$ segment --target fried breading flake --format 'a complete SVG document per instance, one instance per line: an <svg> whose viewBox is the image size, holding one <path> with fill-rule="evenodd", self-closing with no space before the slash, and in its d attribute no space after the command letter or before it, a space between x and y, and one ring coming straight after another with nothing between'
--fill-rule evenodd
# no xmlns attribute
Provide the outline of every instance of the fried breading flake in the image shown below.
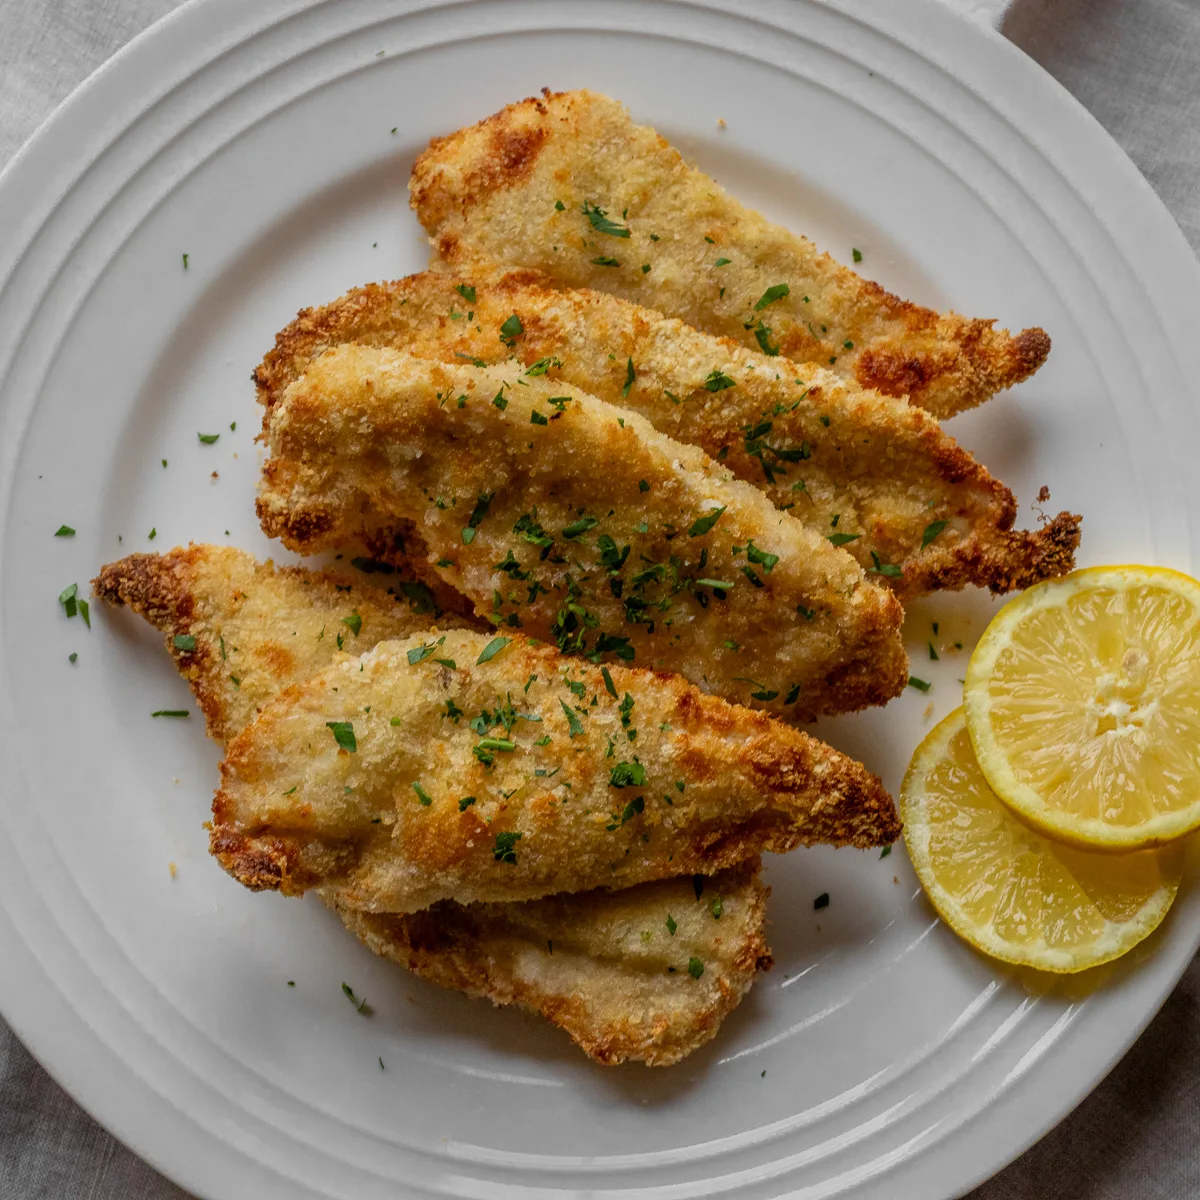
<svg viewBox="0 0 1200 1200"><path fill-rule="evenodd" d="M670 1066L713 1037L723 1019L741 1001L759 969L770 967L770 955L762 936L767 890L760 881L758 859L703 879L671 879L620 890L561 895L525 903L457 905L447 901L406 917L341 910L339 915L370 949L437 983L503 1004L517 1004L541 1013L568 1032L591 1059L610 1066L631 1058L653 1066Z"/></svg>
<svg viewBox="0 0 1200 1200"><path fill-rule="evenodd" d="M766 493L778 507L824 535L841 534L845 549L875 578L903 597L976 584L999 592L1022 587L1072 570L1080 517L1063 512L1038 531L1013 530L1016 498L920 408L867 389L816 364L797 364L719 339L604 292L552 289L532 271L491 279L426 272L399 281L356 288L325 308L306 310L277 336L275 346L255 373L260 399L269 410L317 356L342 343L388 346L451 362L503 363L515 354L523 368L638 412L665 435L699 447ZM500 327L516 313L523 329L510 346L498 336ZM733 383L717 392L706 385L714 370Z"/></svg>
<svg viewBox="0 0 1200 1200"><path fill-rule="evenodd" d="M363 652L383 640L429 631L432 617L427 611L366 582L362 573L318 571L259 562L250 554L230 547L191 545L161 554L135 554L104 566L92 584L95 596L112 604L127 605L166 635L165 644L204 712L209 735L222 743L242 729L287 684L309 678L328 665L338 650ZM464 621L447 616L443 628L461 627Z"/></svg>
<svg viewBox="0 0 1200 1200"><path fill-rule="evenodd" d="M463 903L533 899L557 892L632 885L682 874L711 874L761 853L817 843L866 847L891 843L900 831L894 805L878 780L865 768L791 726L704 694L677 677L621 666L602 668L519 638L454 630L430 640L417 636L380 644L360 658L341 660L308 682L289 687L229 744L214 804L210 851L245 886L296 894L322 886L340 906L371 912L413 912L449 898Z"/></svg>
<svg viewBox="0 0 1200 1200"><path fill-rule="evenodd" d="M756 971L771 966L763 934L765 889L757 858L708 878L657 881L631 888L515 903L461 906L450 900L407 916L338 910L342 921L375 952L397 961L432 983L535 1011L563 1029L596 1061L611 1065L626 1060L669 1066L709 1040L752 984ZM278 638L289 617L304 614L310 629L336 627L344 619L347 595L373 594L379 611L366 621L350 648L367 649L384 631L403 635L390 596L335 574L260 564L243 551L201 544L161 555L137 555L105 567L96 581L97 597L127 605L168 634L168 648L202 704L211 737L222 743L250 722L263 702L330 665L338 655L336 637L306 637L299 651ZM198 668L199 663L220 661L220 646L238 647L243 674ZM251 594L283 622L247 618ZM173 637L195 637L196 650L181 651ZM698 979L685 968L694 957L704 968Z"/></svg>
<svg viewBox="0 0 1200 1200"><path fill-rule="evenodd" d="M428 548L428 566L474 601L478 616L557 644L560 649L678 672L706 690L800 720L886 701L903 689L908 669L898 630L903 612L892 594L868 581L856 561L701 453L657 433L644 419L550 380L517 371L429 362L392 349L346 345L322 355L270 411L259 513L265 531L301 553L337 545L402 519L419 528Z"/></svg>
<svg viewBox="0 0 1200 1200"><path fill-rule="evenodd" d="M410 200L442 261L461 274L480 261L540 270L567 287L593 287L644 304L699 328L794 360L827 363L838 374L893 396L904 396L942 418L971 407L1036 372L1049 353L1051 339L1038 327L1014 335L993 329L993 322L934 312L898 298L822 253L808 239L791 233L743 206L650 128L634 124L623 104L590 91L544 92L446 137L434 139L413 167Z"/></svg>

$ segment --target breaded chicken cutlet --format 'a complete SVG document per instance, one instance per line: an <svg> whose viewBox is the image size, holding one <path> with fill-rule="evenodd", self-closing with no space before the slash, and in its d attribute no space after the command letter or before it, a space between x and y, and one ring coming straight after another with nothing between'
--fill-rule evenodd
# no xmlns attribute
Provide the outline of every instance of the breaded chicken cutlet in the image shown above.
<svg viewBox="0 0 1200 1200"><path fill-rule="evenodd" d="M549 92L511 105L487 119L432 142L413 167L410 200L441 262L460 274L490 262L506 268L534 267L565 286L594 288L624 297L707 331L802 362L828 363L840 375L893 396L903 396L943 418L972 407L1037 371L1050 350L1050 339L1039 327L1014 335L992 328L994 322L935 312L900 299L823 254L811 243L744 207L651 128L635 124L623 104L592 91Z"/></svg>
<svg viewBox="0 0 1200 1200"><path fill-rule="evenodd" d="M554 289L528 270L492 280L427 272L391 283L366 285L321 308L306 310L284 330L254 375L260 400L269 410L322 353L344 343L391 347L449 362L516 365L641 414L661 433L701 448L821 535L834 535L863 568L902 597L975 584L1004 593L1072 570L1080 519L1063 512L1037 531L1014 531L1015 497L920 408L867 389L816 364L799 364L696 331L683 323L600 291ZM499 329L515 315L523 328L507 345Z"/></svg>
<svg viewBox="0 0 1200 1200"><path fill-rule="evenodd" d="M264 464L258 509L264 531L303 554L338 546L401 520L418 527L428 549L427 566L474 602L478 617L556 644L562 650L678 672L705 690L799 720L883 702L903 690L908 666L899 634L902 611L894 596L869 581L855 561L698 450L664 437L638 415L519 371L432 362L389 349L344 344L314 361L269 412L266 438L272 455Z"/></svg>
<svg viewBox="0 0 1200 1200"><path fill-rule="evenodd" d="M557 892L628 886L683 874L711 874L758 855L818 843L867 847L892 843L900 829L894 806L880 782L860 765L791 726L700 692L678 677L623 666L599 667L523 639L461 631L380 643L361 657L341 659L309 681L290 686L228 745L214 802L210 849L227 871L249 887L298 894L320 886L342 907L371 912L413 912L450 898L462 903L534 899Z"/></svg>
<svg viewBox="0 0 1200 1200"><path fill-rule="evenodd" d="M615 891L553 896L534 901L464 906L448 900L419 913L377 915L340 908L339 917L369 948L436 984L538 1013L562 1029L594 1060L609 1065L631 1060L657 1066L671 1065L709 1040L771 959L763 937L766 895L757 858L706 878L664 880ZM223 743L252 721L262 703L331 664L338 655L335 630L356 612L362 620L352 647L367 650L382 636L403 636L412 620L387 594L350 577L261 563L238 549L201 545L159 554L137 554L105 567L93 584L96 597L133 609L165 634L168 648L197 697L214 740ZM232 654L239 675L224 669Z"/></svg>

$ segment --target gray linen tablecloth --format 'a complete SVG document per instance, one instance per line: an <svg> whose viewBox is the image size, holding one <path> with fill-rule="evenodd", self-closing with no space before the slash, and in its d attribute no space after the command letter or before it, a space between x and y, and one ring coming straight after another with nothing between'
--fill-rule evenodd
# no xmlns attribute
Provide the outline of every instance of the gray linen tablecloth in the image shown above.
<svg viewBox="0 0 1200 1200"><path fill-rule="evenodd" d="M1200 0L1014 0L1001 30L1068 88L1124 147L1170 209L1194 248L1200 248ZM1107 1080L1061 1125L1010 1167L971 1194L970 1200L1186 1200L1200 1196L1200 963L1198 959L1145 1033ZM0 1021L0 1200L186 1200L186 1195L103 1131L45 1073ZM0 167L73 88L129 39L176 6L177 0L0 0Z"/></svg>

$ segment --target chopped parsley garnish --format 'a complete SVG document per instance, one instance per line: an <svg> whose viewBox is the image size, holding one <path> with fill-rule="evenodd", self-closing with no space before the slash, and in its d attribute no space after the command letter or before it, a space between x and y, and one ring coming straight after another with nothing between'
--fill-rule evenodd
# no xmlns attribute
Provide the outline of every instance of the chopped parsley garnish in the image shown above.
<svg viewBox="0 0 1200 1200"><path fill-rule="evenodd" d="M714 919L719 919L723 913L723 902L721 896L715 896L709 904L710 911Z"/></svg>
<svg viewBox="0 0 1200 1200"><path fill-rule="evenodd" d="M68 655L68 661L73 664L77 661L78 656L77 652L73 652Z"/></svg>
<svg viewBox="0 0 1200 1200"><path fill-rule="evenodd" d="M516 866L517 860L515 848L516 843L524 836L521 832L513 831L507 831L496 834L493 854L494 860Z"/></svg>
<svg viewBox="0 0 1200 1200"><path fill-rule="evenodd" d="M630 235L628 227L620 225L609 219L605 210L585 199L582 207L582 211L597 232L616 237L629 239Z"/></svg>
<svg viewBox="0 0 1200 1200"><path fill-rule="evenodd" d="M78 606L77 597L78 587L77 583L73 583L61 591L58 597L58 603L63 606L65 613L68 618L73 618L76 614Z"/></svg>
<svg viewBox="0 0 1200 1200"><path fill-rule="evenodd" d="M639 762L626 762L622 761L611 769L609 783L613 788L623 788L629 786L643 787L648 779L644 768Z"/></svg>
<svg viewBox="0 0 1200 1200"><path fill-rule="evenodd" d="M471 304L475 304L477 299L476 290L474 286L463 284L455 286L455 291L465 300Z"/></svg>
<svg viewBox="0 0 1200 1200"><path fill-rule="evenodd" d="M619 260L611 256L598 256L590 260L593 265L598 265L608 267L620 267Z"/></svg>
<svg viewBox="0 0 1200 1200"><path fill-rule="evenodd" d="M614 813L613 820L605 827L607 831L612 832L622 827L630 820L644 811L645 802L643 797L639 796L626 805L619 816Z"/></svg>
<svg viewBox="0 0 1200 1200"><path fill-rule="evenodd" d="M829 906L830 900L829 893L825 892L817 896L813 903L814 910L820 910Z"/></svg>
<svg viewBox="0 0 1200 1200"><path fill-rule="evenodd" d="M827 535L827 539L835 546L842 546L859 539L863 535L841 532Z"/></svg>
<svg viewBox="0 0 1200 1200"><path fill-rule="evenodd" d="M622 389L621 394L623 398L627 398L631 388L636 379L636 373L631 357L628 356L625 380Z"/></svg>
<svg viewBox="0 0 1200 1200"><path fill-rule="evenodd" d="M152 528L148 535L148 540L152 541L156 538L157 534L156 526Z"/></svg>
<svg viewBox="0 0 1200 1200"><path fill-rule="evenodd" d="M362 618L356 609L349 616L342 618L340 622L348 628L357 637L361 631L362 625Z"/></svg>
<svg viewBox="0 0 1200 1200"><path fill-rule="evenodd" d="M704 972L705 967L701 959L693 956L689 958L687 970L689 975L696 980L700 979Z"/></svg>
<svg viewBox="0 0 1200 1200"><path fill-rule="evenodd" d="M779 560L779 556L764 551L755 546L751 539L747 544L746 549L747 559L752 563L758 564L763 566L765 573L770 574L773 568Z"/></svg>
<svg viewBox="0 0 1200 1200"><path fill-rule="evenodd" d="M707 535L715 526L726 509L725 505L708 512L705 516L698 518L689 529L689 536L694 537Z"/></svg>
<svg viewBox="0 0 1200 1200"><path fill-rule="evenodd" d="M714 267L719 267L730 264L732 260L725 257L719 257L713 264Z"/></svg>
<svg viewBox="0 0 1200 1200"><path fill-rule="evenodd" d="M562 536L568 540L576 538L596 526L599 522L597 518L590 516L585 516L564 527L561 531Z"/></svg>
<svg viewBox="0 0 1200 1200"><path fill-rule="evenodd" d="M639 482L639 491L646 494L650 489L650 485L647 480L641 479Z"/></svg>
<svg viewBox="0 0 1200 1200"><path fill-rule="evenodd" d="M944 520L938 520L927 525L923 533L922 540L922 549L929 546L947 526L948 521Z"/></svg>
<svg viewBox="0 0 1200 1200"><path fill-rule="evenodd" d="M161 717L170 718L187 718L190 713L186 710L155 710L150 715L155 718Z"/></svg>
<svg viewBox="0 0 1200 1200"><path fill-rule="evenodd" d="M536 514L524 513L519 517L513 528L513 532L520 534L525 541L536 546L547 548L553 545L554 540L535 519Z"/></svg>
<svg viewBox="0 0 1200 1200"><path fill-rule="evenodd" d="M881 860L889 856L892 850L892 846L890 844L882 848L881 852L879 857Z"/></svg>
<svg viewBox="0 0 1200 1200"><path fill-rule="evenodd" d="M192 635L176 634L172 640L174 648L186 652L190 652L196 650L196 638Z"/></svg>
<svg viewBox="0 0 1200 1200"><path fill-rule="evenodd" d="M355 994L352 988L343 981L341 987L343 993L360 1014L369 1015L372 1011L367 1007L367 1002L365 998L359 999Z"/></svg>
<svg viewBox="0 0 1200 1200"><path fill-rule="evenodd" d="M425 790L419 781L413 781L411 785L418 799L419 803L423 806L430 806L432 803L432 798Z"/></svg>
<svg viewBox="0 0 1200 1200"><path fill-rule="evenodd" d="M432 656L445 640L444 636L436 641L407 651L407 661L410 666L417 664Z"/></svg>
<svg viewBox="0 0 1200 1200"><path fill-rule="evenodd" d="M899 566L895 564L885 563L881 562L879 555L874 551L870 552L873 565L868 569L868 573L877 573L889 577L903 577L903 569Z"/></svg>
<svg viewBox="0 0 1200 1200"><path fill-rule="evenodd" d="M813 620L816 614L815 608L806 608L802 605L797 605L797 613L809 621Z"/></svg>
<svg viewBox="0 0 1200 1200"><path fill-rule="evenodd" d="M601 667L601 673L605 686L607 692L614 698L618 698L618 694L616 690L610 673L607 667Z"/></svg>
<svg viewBox="0 0 1200 1200"><path fill-rule="evenodd" d="M790 289L787 283L770 286L754 305L754 312L760 312L769 305L789 295Z"/></svg>
<svg viewBox="0 0 1200 1200"><path fill-rule="evenodd" d="M908 685L915 688L920 691L925 693L929 692L932 686L930 682L924 680L914 676L910 676L908 680Z"/></svg>
<svg viewBox="0 0 1200 1200"><path fill-rule="evenodd" d="M476 803L476 798L473 796L467 796L459 800L458 808L460 813L465 811L469 807Z"/></svg>
<svg viewBox="0 0 1200 1200"><path fill-rule="evenodd" d="M564 702L560 700L560 705L566 718L568 723L569 735L572 739L583 734L584 730L582 723L576 713Z"/></svg>
<svg viewBox="0 0 1200 1200"><path fill-rule="evenodd" d="M531 377L545 375L551 367L557 367L561 368L563 364L561 359L553 356L540 358L525 371L525 375Z"/></svg>
<svg viewBox="0 0 1200 1200"><path fill-rule="evenodd" d="M939 661L939 656L931 640L928 644L929 657L931 661Z"/></svg>
<svg viewBox="0 0 1200 1200"><path fill-rule="evenodd" d="M852 248L852 257L854 262L857 263L861 262L863 258L861 251L856 248Z"/></svg>
<svg viewBox="0 0 1200 1200"><path fill-rule="evenodd" d="M785 704L791 704L795 703L801 692L801 684L795 683L788 691L785 697Z"/></svg>
<svg viewBox="0 0 1200 1200"><path fill-rule="evenodd" d="M219 440L220 434L206 434L198 433L197 435L200 443L208 445L214 444Z"/></svg>
<svg viewBox="0 0 1200 1200"><path fill-rule="evenodd" d="M500 325L500 340L510 344L519 336L524 333L524 327L518 315L514 313Z"/></svg>
<svg viewBox="0 0 1200 1200"><path fill-rule="evenodd" d="M759 320L754 330L754 335L761 350L769 356L777 356L780 352L779 344L773 344L770 340L772 329Z"/></svg>
<svg viewBox="0 0 1200 1200"><path fill-rule="evenodd" d="M189 253L182 253L182 265L184 270L188 270L189 258Z"/></svg>
<svg viewBox="0 0 1200 1200"><path fill-rule="evenodd" d="M665 923L668 931L671 936L675 936L678 926L672 915L669 912Z"/></svg>
<svg viewBox="0 0 1200 1200"><path fill-rule="evenodd" d="M531 424L540 425L544 426L548 424L548 418L536 410L531 410L530 421Z"/></svg>
<svg viewBox="0 0 1200 1200"><path fill-rule="evenodd" d="M511 642L511 638L503 636L498 636L490 641L481 652L476 661L476 665L481 665L487 663L492 659L504 648Z"/></svg>
<svg viewBox="0 0 1200 1200"><path fill-rule="evenodd" d="M427 585L414 581L402 581L397 584L397 588L404 597L408 599L413 610L420 613L436 611L436 606L432 591Z"/></svg>
<svg viewBox="0 0 1200 1200"><path fill-rule="evenodd" d="M327 727L331 730L338 746L350 753L355 753L357 749L357 742L352 722L326 722Z"/></svg>
<svg viewBox="0 0 1200 1200"><path fill-rule="evenodd" d="M706 586L718 591L730 591L735 585L735 583L709 578L700 578L695 581L698 586Z"/></svg>
<svg viewBox="0 0 1200 1200"><path fill-rule="evenodd" d="M566 207L561 200L556 199L554 207L556 211L565 211Z"/></svg>
<svg viewBox="0 0 1200 1200"><path fill-rule="evenodd" d="M76 535L76 530L66 524L62 524L55 532L54 536L59 537L72 537Z"/></svg>
<svg viewBox="0 0 1200 1200"><path fill-rule="evenodd" d="M715 367L703 382L703 387L707 390L714 393L736 386L735 381Z"/></svg>

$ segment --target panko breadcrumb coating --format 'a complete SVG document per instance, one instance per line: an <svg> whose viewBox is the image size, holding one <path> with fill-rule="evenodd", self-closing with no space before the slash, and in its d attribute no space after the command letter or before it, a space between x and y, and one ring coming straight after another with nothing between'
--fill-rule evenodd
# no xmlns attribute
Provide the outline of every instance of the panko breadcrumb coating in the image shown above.
<svg viewBox="0 0 1200 1200"><path fill-rule="evenodd" d="M290 686L229 744L214 802L210 849L227 871L249 887L296 894L321 886L342 907L373 912L413 912L449 898L463 903L533 899L561 891L627 886L682 874L711 874L765 851L780 852L815 843L869 847L892 843L900 829L893 802L876 777L832 748L781 722L701 693L678 677L623 666L599 667L518 638L452 630L435 638L409 637L339 661L308 682Z"/></svg>
<svg viewBox="0 0 1200 1200"><path fill-rule="evenodd" d="M441 262L461 275L480 263L540 270L565 286L597 288L676 317L698 328L796 361L828 363L838 374L946 417L976 405L1034 373L1049 354L1050 338L1038 327L1012 335L991 322L935 312L898 298L822 253L810 242L748 210L651 128L635 124L623 104L592 91L546 92L509 106L485 120L433 141L414 166L410 183L411 202Z"/></svg>
<svg viewBox="0 0 1200 1200"><path fill-rule="evenodd" d="M672 1065L709 1040L771 960L763 934L766 895L757 858L712 876L664 880L620 890L553 896L534 901L463 906L448 900L420 913L375 915L341 908L338 916L369 948L436 984L539 1013L561 1028L593 1059L607 1066L629 1060L656 1066ZM347 594L375 605L353 645L365 649L381 631L401 632L409 617L392 611L391 597L346 576L257 562L241 550L199 544L164 554L136 555L104 567L94 585L97 597L132 608L166 634L168 649L202 705L211 737L221 743L251 721L260 706L289 684L302 682L338 657L336 639L320 634L344 620ZM238 647L240 677L222 669L221 645ZM299 646L278 637L288 618L307 635ZM173 644L175 637L195 638L195 648L183 651ZM270 618L271 613L284 615L282 627Z"/></svg>
<svg viewBox="0 0 1200 1200"><path fill-rule="evenodd" d="M318 356L343 342L390 347L454 363L512 364L637 412L663 434L696 446L766 493L778 507L823 535L845 533L844 550L901 598L974 584L1004 593L1072 570L1081 518L1064 511L1036 531L1012 530L1017 508L1013 493L956 443L925 410L868 389L816 363L797 364L708 334L604 292L553 288L545 278L526 270L490 280L484 273L459 278L434 271L355 289L327 306L303 311L280 335L254 375L262 403L269 409ZM524 330L510 345L499 337L499 328L516 313ZM712 372L733 383L712 391Z"/></svg>
<svg viewBox="0 0 1200 1200"><path fill-rule="evenodd" d="M268 458L257 508L265 532L301 553L339 545L401 520L418 528L427 547L426 567L473 600L478 617L557 644L561 650L677 672L705 690L799 720L884 702L903 690L908 666L898 631L903 612L892 594L870 582L853 559L696 449L662 436L641 417L544 378L517 371L433 362L387 348L342 345L315 360L268 413Z"/></svg>

